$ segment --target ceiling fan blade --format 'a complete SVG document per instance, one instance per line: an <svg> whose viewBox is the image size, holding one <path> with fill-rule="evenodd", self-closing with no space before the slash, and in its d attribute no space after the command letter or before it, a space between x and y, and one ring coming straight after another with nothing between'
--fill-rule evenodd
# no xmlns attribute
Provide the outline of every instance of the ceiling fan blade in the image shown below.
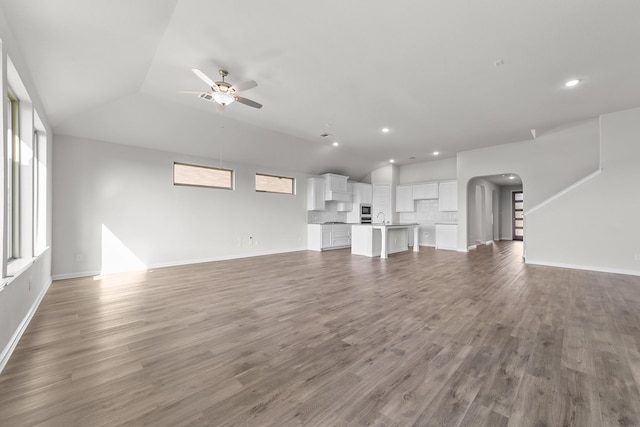
<svg viewBox="0 0 640 427"><path fill-rule="evenodd" d="M225 105L216 103L216 108L217 112L223 112L225 109Z"/></svg>
<svg viewBox="0 0 640 427"><path fill-rule="evenodd" d="M262 109L262 104L260 104L252 100L245 98L237 96L236 95L235 100L238 102L251 107L260 109L261 107Z"/></svg>
<svg viewBox="0 0 640 427"><path fill-rule="evenodd" d="M201 79L208 85L213 89L216 91L219 91L219 88L217 84L210 78L204 73L200 70L196 68L192 68L191 70Z"/></svg>
<svg viewBox="0 0 640 427"><path fill-rule="evenodd" d="M233 85L232 88L239 92L241 91L245 91L253 88L257 86L257 85L256 81L250 80L242 83L236 84L238 85Z"/></svg>

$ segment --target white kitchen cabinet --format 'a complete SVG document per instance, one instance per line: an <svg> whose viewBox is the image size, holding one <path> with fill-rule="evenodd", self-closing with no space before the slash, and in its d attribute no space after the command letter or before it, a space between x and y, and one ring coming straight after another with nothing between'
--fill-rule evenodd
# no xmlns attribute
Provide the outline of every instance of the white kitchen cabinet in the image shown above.
<svg viewBox="0 0 640 427"><path fill-rule="evenodd" d="M435 238L436 242L436 249L440 249L457 250L457 224L436 224L436 234Z"/></svg>
<svg viewBox="0 0 640 427"><path fill-rule="evenodd" d="M345 224L333 224L331 234L331 242L330 246L333 248L342 247L349 247L351 244L351 225Z"/></svg>
<svg viewBox="0 0 640 427"><path fill-rule="evenodd" d="M360 223L360 205L365 204L371 205L372 201L372 185L370 184L353 182L348 184L351 188L352 201L351 205L351 209L347 211L347 217L346 219L348 223ZM339 202L338 206L340 206Z"/></svg>
<svg viewBox="0 0 640 427"><path fill-rule="evenodd" d="M433 182L429 183L413 184L413 199L415 200L438 199L438 182Z"/></svg>
<svg viewBox="0 0 640 427"><path fill-rule="evenodd" d="M357 183L357 189L360 199L360 204L372 204L373 199L372 190L372 186L371 184L361 183Z"/></svg>
<svg viewBox="0 0 640 427"><path fill-rule="evenodd" d="M307 199L307 210L312 211L321 211L325 210L325 179L312 177L313 178L308 178Z"/></svg>
<svg viewBox="0 0 640 427"><path fill-rule="evenodd" d="M329 226L321 226L321 233L322 241L321 239L322 244L321 248L326 248L331 246L332 245L331 234L331 227Z"/></svg>
<svg viewBox="0 0 640 427"><path fill-rule="evenodd" d="M347 202L351 202L351 193L347 190L348 185L347 181L349 177L345 176L328 173L321 176L325 178L325 200L332 201Z"/></svg>
<svg viewBox="0 0 640 427"><path fill-rule="evenodd" d="M348 178L349 177L335 174L327 173L322 175L325 179L327 186L325 191L335 191L346 192L348 183Z"/></svg>
<svg viewBox="0 0 640 427"><path fill-rule="evenodd" d="M308 249L318 251L350 247L351 245L351 224L308 224Z"/></svg>
<svg viewBox="0 0 640 427"><path fill-rule="evenodd" d="M348 183L347 186L347 191L351 196L349 201L339 201L337 204L337 211L340 212L349 212L353 210L354 206L354 202L353 185L352 183Z"/></svg>
<svg viewBox="0 0 640 427"><path fill-rule="evenodd" d="M396 212L415 212L415 206L413 194L413 185L396 185Z"/></svg>
<svg viewBox="0 0 640 427"><path fill-rule="evenodd" d="M390 185L383 184L385 185L373 185L373 208L372 221L373 223L382 222L383 220L382 216L384 216L384 220L388 222L392 220L391 203L391 189ZM383 215L379 215L382 211Z"/></svg>
<svg viewBox="0 0 640 427"><path fill-rule="evenodd" d="M457 182L458 181L444 181L439 183L439 211L457 211L458 209Z"/></svg>

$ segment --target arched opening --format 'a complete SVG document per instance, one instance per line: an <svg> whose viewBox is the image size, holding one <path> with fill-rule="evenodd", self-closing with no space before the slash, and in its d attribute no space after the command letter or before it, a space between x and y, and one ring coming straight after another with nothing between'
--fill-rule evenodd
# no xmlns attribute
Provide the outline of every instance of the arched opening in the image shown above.
<svg viewBox="0 0 640 427"><path fill-rule="evenodd" d="M506 173L486 176L474 177L467 183L467 248L472 249L480 245L490 244L496 240L523 240L527 230L524 226L524 193L522 180L518 174L508 172Z"/></svg>

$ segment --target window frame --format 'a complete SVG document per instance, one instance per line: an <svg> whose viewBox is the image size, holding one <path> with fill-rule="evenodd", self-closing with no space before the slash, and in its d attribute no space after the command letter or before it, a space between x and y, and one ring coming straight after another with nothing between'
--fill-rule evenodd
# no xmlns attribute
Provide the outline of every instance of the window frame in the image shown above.
<svg viewBox="0 0 640 427"><path fill-rule="evenodd" d="M209 188L235 191L235 171L232 169L203 165L182 162L174 161L173 164L173 175L172 180L174 186L197 187L204 188ZM176 170L176 165L192 167L195 168L206 169L229 172L230 176L230 187L225 187L210 185L205 185L182 183L177 183L175 174Z"/></svg>
<svg viewBox="0 0 640 427"><path fill-rule="evenodd" d="M8 86L7 91L8 110L9 116L7 122L8 131L7 152L7 183L6 187L7 195L7 224L6 251L5 258L9 261L20 258L20 217L21 213L20 204L20 147L21 143L20 136L20 100Z"/></svg>
<svg viewBox="0 0 640 427"><path fill-rule="evenodd" d="M294 177L290 177L270 174L260 173L256 172L255 175L256 180L255 185L255 191L259 193L281 194L286 195L296 195L296 180ZM270 191L268 190L259 190L257 187L257 176L290 180L291 182L291 192Z"/></svg>

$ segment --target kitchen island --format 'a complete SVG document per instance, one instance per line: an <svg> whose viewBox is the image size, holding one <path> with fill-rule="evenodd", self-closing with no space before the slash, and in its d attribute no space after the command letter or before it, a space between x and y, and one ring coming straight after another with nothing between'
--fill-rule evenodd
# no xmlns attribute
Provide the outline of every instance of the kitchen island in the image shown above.
<svg viewBox="0 0 640 427"><path fill-rule="evenodd" d="M413 248L414 252L419 252L418 237L418 223L400 224L375 224L356 224L352 226L351 245L351 254L362 255L372 257L380 256L382 258L387 258L389 254L408 250L408 233L411 228L414 232L414 244Z"/></svg>

